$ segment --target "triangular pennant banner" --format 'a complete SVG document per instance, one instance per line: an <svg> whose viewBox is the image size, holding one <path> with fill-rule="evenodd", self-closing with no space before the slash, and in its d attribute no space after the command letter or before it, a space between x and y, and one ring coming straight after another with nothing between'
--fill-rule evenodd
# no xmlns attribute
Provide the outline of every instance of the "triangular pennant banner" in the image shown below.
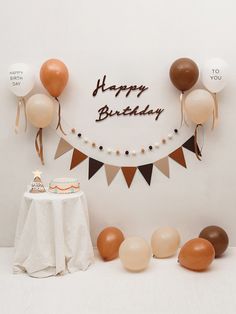
<svg viewBox="0 0 236 314"><path fill-rule="evenodd" d="M149 185L151 184L152 172L153 168L153 164L148 164L140 166L138 168L144 178L148 184Z"/></svg>
<svg viewBox="0 0 236 314"><path fill-rule="evenodd" d="M170 177L169 172L169 162L168 157L165 157L161 159L156 161L155 163L154 161L154 164L158 169L159 170L167 177L169 178Z"/></svg>
<svg viewBox="0 0 236 314"><path fill-rule="evenodd" d="M64 154L73 149L73 146L66 141L62 138L61 137L55 154L54 159L56 159L60 157Z"/></svg>
<svg viewBox="0 0 236 314"><path fill-rule="evenodd" d="M192 152L195 153L195 146L194 144L195 138L194 134L192 137L185 142L182 146ZM201 155L201 153L198 144L197 146L197 152L200 157Z"/></svg>
<svg viewBox="0 0 236 314"><path fill-rule="evenodd" d="M171 158L182 166L186 168L187 168L184 155L183 151L182 146L180 147L170 154L169 155L170 159Z"/></svg>
<svg viewBox="0 0 236 314"><path fill-rule="evenodd" d="M123 167L121 168L127 184L129 188L131 186L135 173L137 169L137 167Z"/></svg>
<svg viewBox="0 0 236 314"><path fill-rule="evenodd" d="M77 166L83 161L87 158L89 157L78 150L76 149L74 149L71 162L70 170L71 170Z"/></svg>
<svg viewBox="0 0 236 314"><path fill-rule="evenodd" d="M111 165L105 164L105 171L108 185L110 185L114 179L120 169L120 167Z"/></svg>
<svg viewBox="0 0 236 314"><path fill-rule="evenodd" d="M89 158L89 172L88 179L91 179L95 174L95 173L105 164L101 162L92 158Z"/></svg>

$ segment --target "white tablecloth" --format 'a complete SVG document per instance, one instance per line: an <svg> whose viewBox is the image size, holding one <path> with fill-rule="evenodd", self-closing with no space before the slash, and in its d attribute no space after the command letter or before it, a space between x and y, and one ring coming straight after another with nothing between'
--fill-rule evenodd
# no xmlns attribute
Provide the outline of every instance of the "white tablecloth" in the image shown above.
<svg viewBox="0 0 236 314"><path fill-rule="evenodd" d="M14 273L25 272L34 277L43 277L81 270L86 270L93 261L94 256L89 229L89 222L86 198L83 192L73 194L61 195L50 193L43 193L39 194L25 193L23 197L18 219L15 241L15 252L13 269Z"/></svg>

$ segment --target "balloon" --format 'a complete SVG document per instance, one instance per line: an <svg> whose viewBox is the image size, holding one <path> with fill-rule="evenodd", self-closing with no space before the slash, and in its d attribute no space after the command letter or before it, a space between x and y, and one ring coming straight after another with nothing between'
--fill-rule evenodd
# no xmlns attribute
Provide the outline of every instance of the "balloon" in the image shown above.
<svg viewBox="0 0 236 314"><path fill-rule="evenodd" d="M228 236L226 232L221 228L217 226L208 226L201 231L199 235L200 238L203 238L209 241L213 246L215 250L215 256L218 257L224 253L228 246L229 242Z"/></svg>
<svg viewBox="0 0 236 314"><path fill-rule="evenodd" d="M140 271L144 270L148 266L151 256L151 250L147 242L143 239L139 237L129 237L124 240L120 247L119 252L119 256L123 265L127 270L134 271Z"/></svg>
<svg viewBox="0 0 236 314"><path fill-rule="evenodd" d="M197 64L192 60L188 58L180 58L175 61L171 66L169 73L170 79L174 86L178 89L183 93L184 91L188 90L194 86L197 81L199 76L199 72Z"/></svg>
<svg viewBox="0 0 236 314"><path fill-rule="evenodd" d="M40 72L40 78L43 85L47 90L50 94L52 96L57 98L62 92L67 84L69 75L68 70L66 66L62 61L55 59L50 59L45 62L42 66Z"/></svg>
<svg viewBox="0 0 236 314"><path fill-rule="evenodd" d="M36 127L39 128L43 128L47 126L51 123L53 117L54 109L54 105L52 99L47 96L43 94L35 94L28 99L26 103L26 112L28 120Z"/></svg>
<svg viewBox="0 0 236 314"><path fill-rule="evenodd" d="M182 266L191 270L197 271L201 271L206 269L212 262L213 261L215 256L215 252L214 248L211 243L207 240L200 238L196 238L191 240L184 244L184 245L181 249L178 258L179 262Z"/></svg>
<svg viewBox="0 0 236 314"><path fill-rule="evenodd" d="M97 239L97 247L99 251L100 255L105 261L109 261L114 259L118 257L119 252L119 248L121 244L124 240L124 236L122 232L118 228L112 227L107 227L100 233Z"/></svg>
<svg viewBox="0 0 236 314"><path fill-rule="evenodd" d="M188 118L193 122L197 124L201 124L205 123L214 112L215 104L213 96L207 91L203 89L197 89L192 91L186 96L185 101L185 110Z"/></svg>
<svg viewBox="0 0 236 314"><path fill-rule="evenodd" d="M17 96L19 97L23 97L27 95L33 88L35 83L35 77L32 69L29 65L22 63L15 63L10 66L8 70L9 86L10 90Z"/></svg>
<svg viewBox="0 0 236 314"><path fill-rule="evenodd" d="M227 63L223 60L219 58L214 58L212 59L207 61L203 68L202 75L202 82L205 87L211 92L213 93L217 93L224 89L226 85L228 78L228 67Z"/></svg>
<svg viewBox="0 0 236 314"><path fill-rule="evenodd" d="M177 230L171 227L165 227L158 229L152 234L151 243L153 255L158 258L164 258L169 257L175 254L179 246L180 242L180 236Z"/></svg>

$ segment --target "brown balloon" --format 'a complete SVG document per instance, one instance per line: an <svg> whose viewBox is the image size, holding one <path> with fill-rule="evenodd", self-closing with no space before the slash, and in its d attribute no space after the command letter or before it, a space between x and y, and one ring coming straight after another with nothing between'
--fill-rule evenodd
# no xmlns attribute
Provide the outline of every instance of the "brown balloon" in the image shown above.
<svg viewBox="0 0 236 314"><path fill-rule="evenodd" d="M107 227L100 233L97 239L97 247L101 257L102 257L104 261L109 261L114 259L118 257L120 245L124 240L124 236L122 232L118 228L114 227Z"/></svg>
<svg viewBox="0 0 236 314"><path fill-rule="evenodd" d="M51 96L56 97L58 97L62 92L67 84L69 75L68 70L66 66L62 61L55 59L50 59L45 62L42 66L40 72L40 78L43 85L47 90Z"/></svg>
<svg viewBox="0 0 236 314"><path fill-rule="evenodd" d="M171 81L175 87L181 91L182 93L190 89L194 86L198 79L199 75L199 70L197 64L192 60L188 58L181 58L179 59L178 59L172 64L170 69L169 74Z"/></svg>
<svg viewBox="0 0 236 314"><path fill-rule="evenodd" d="M215 252L214 248L211 243L207 240L200 238L195 238L185 243L183 247L181 249L178 258L179 262L182 266L191 270L198 271L202 271L206 269L212 262L213 261L215 256Z"/></svg>
<svg viewBox="0 0 236 314"><path fill-rule="evenodd" d="M215 250L215 256L218 257L222 255L225 251L227 248L229 243L229 239L227 233L221 228L217 226L208 226L201 231L199 235L200 238L203 238L211 242Z"/></svg>

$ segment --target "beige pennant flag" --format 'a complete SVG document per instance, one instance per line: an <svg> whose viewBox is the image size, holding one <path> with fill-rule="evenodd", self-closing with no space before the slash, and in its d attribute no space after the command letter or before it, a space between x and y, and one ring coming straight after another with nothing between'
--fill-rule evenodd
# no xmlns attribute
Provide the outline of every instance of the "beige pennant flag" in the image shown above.
<svg viewBox="0 0 236 314"><path fill-rule="evenodd" d="M110 185L116 176L118 172L120 169L120 167L111 165L105 164L105 170L107 181L108 186Z"/></svg>
<svg viewBox="0 0 236 314"><path fill-rule="evenodd" d="M169 178L170 177L169 174L169 162L168 157L165 157L161 159L156 161L155 163L154 161L154 164L158 169L159 170L166 176Z"/></svg>
<svg viewBox="0 0 236 314"><path fill-rule="evenodd" d="M56 159L60 157L64 154L73 149L73 146L66 141L62 138L61 137L55 154L54 160L55 159Z"/></svg>

